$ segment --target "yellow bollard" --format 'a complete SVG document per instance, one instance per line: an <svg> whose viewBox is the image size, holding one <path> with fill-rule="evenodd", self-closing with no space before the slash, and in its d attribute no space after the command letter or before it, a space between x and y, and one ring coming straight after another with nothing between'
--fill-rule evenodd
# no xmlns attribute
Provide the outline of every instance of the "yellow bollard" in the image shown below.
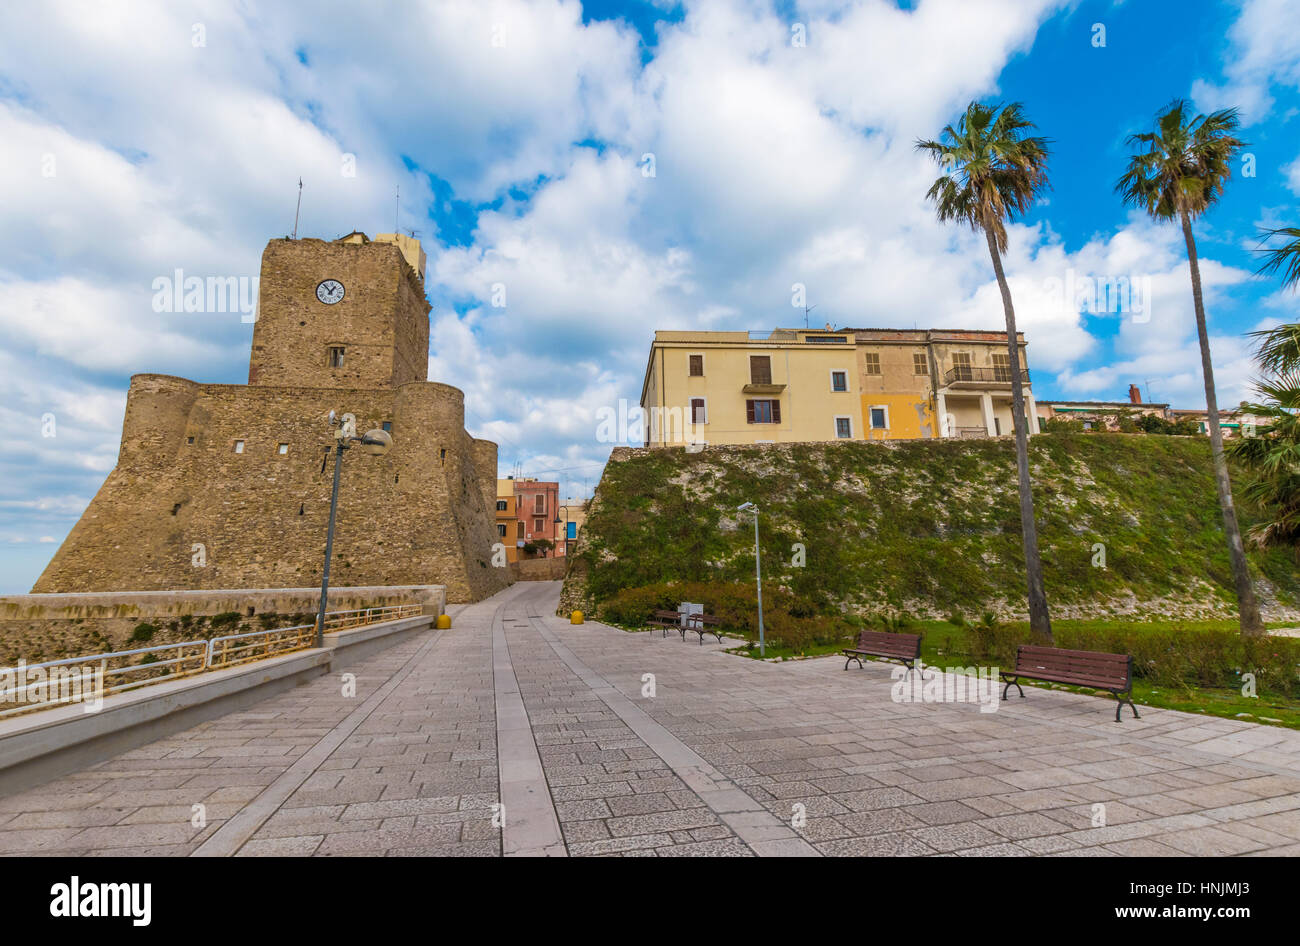
<svg viewBox="0 0 1300 946"><path fill-rule="evenodd" d="M452 625L450 616L444 613L438 616L436 623L437 629L450 629Z"/></svg>
<svg viewBox="0 0 1300 946"><path fill-rule="evenodd" d="M580 625L584 623L584 616L583 612L579 610L574 610L571 615L571 624Z"/></svg>

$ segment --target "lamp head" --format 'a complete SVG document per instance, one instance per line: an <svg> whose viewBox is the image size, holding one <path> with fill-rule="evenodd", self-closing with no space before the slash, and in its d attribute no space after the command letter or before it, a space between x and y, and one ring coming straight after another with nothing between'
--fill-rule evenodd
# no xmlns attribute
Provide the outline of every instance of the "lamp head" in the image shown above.
<svg viewBox="0 0 1300 946"><path fill-rule="evenodd" d="M737 507L737 511L742 511L754 509L756 508L752 502L748 501L743 504Z"/></svg>
<svg viewBox="0 0 1300 946"><path fill-rule="evenodd" d="M379 456L385 454L391 449L393 442L391 434L380 428L368 430L361 439L362 448L367 454Z"/></svg>

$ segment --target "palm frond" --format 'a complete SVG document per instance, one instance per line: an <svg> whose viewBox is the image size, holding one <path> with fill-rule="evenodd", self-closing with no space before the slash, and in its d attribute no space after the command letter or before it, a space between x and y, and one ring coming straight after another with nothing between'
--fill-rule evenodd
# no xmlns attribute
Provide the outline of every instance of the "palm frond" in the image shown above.
<svg viewBox="0 0 1300 946"><path fill-rule="evenodd" d="M1266 255L1265 261L1257 271L1258 275L1272 275L1281 271L1283 287L1300 289L1300 228L1289 227L1262 231L1263 238L1261 242L1277 237L1289 237L1290 241L1278 247L1261 249Z"/></svg>

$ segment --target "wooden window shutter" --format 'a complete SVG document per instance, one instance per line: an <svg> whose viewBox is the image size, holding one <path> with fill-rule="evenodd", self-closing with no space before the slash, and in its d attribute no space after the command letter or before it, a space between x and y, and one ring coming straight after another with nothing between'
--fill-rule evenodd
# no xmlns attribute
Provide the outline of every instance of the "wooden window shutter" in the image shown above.
<svg viewBox="0 0 1300 946"><path fill-rule="evenodd" d="M771 384L772 380L770 356L750 356L751 383L756 384Z"/></svg>
<svg viewBox="0 0 1300 946"><path fill-rule="evenodd" d="M746 411L747 423L751 424L755 423L755 402L751 398L746 401Z"/></svg>
<svg viewBox="0 0 1300 946"><path fill-rule="evenodd" d="M775 424L781 424L780 407L779 400L772 399L771 403L771 408L772 422Z"/></svg>

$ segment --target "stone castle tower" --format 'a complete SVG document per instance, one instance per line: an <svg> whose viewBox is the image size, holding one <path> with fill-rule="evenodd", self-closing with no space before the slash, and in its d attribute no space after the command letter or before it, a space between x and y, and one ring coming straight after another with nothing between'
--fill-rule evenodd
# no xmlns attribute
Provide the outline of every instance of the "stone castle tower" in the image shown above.
<svg viewBox="0 0 1300 946"><path fill-rule="evenodd" d="M254 326L248 385L204 384L166 375L139 374L131 378L118 463L33 588L33 593L56 592L308 587L320 583L332 474L330 412L355 414L358 431L381 426L391 431L395 445L382 458L350 450L344 460L331 581L336 585L445 584L449 601L475 601L507 585L506 569L493 567L497 444L467 435L462 391L427 379L429 324L423 284L424 254L417 241L400 234L369 239L356 232L338 241L276 239L268 244L262 256L258 317Z"/></svg>

